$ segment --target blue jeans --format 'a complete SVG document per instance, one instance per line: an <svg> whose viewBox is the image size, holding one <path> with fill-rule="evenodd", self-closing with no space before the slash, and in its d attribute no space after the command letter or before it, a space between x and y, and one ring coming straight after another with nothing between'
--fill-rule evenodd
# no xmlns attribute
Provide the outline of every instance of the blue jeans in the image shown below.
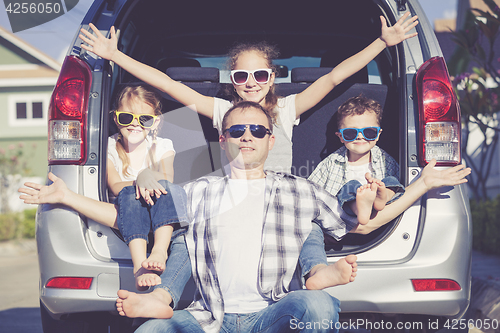
<svg viewBox="0 0 500 333"><path fill-rule="evenodd" d="M153 287L165 289L172 296L172 308L176 307L183 292L185 286L192 274L190 261L188 252L183 235L173 239L170 248L170 252L166 264L166 268L161 275L161 284ZM312 231L304 243L299 256L299 262L303 277L305 277L315 265L321 264L328 265L324 244L324 236L321 228L316 223L312 223Z"/></svg>
<svg viewBox="0 0 500 333"><path fill-rule="evenodd" d="M304 332L338 332L339 309L340 301L323 291L298 290L290 293L280 300L259 312L244 314L225 313L220 332L257 332L280 333L297 331ZM193 333L198 332L203 333L202 329L193 316L186 310L174 311L173 317L169 319L153 319L146 322L137 329L136 333L145 332L149 333L186 332Z"/></svg>
<svg viewBox="0 0 500 333"><path fill-rule="evenodd" d="M323 232L320 226L313 222L311 232L304 243L299 256L299 262L303 279L308 274L315 265L321 264L328 265L327 258L325 250L324 237Z"/></svg>
<svg viewBox="0 0 500 333"><path fill-rule="evenodd" d="M345 204L355 200L356 198L357 189L362 185L359 181L355 180L350 180L340 189L337 195L338 200L340 205L344 211L348 214L352 216L356 216L352 210L349 206ZM387 189L388 188L395 192L395 195L386 203L389 204L398 199L403 194L405 190L403 185L399 181L395 176L389 176L382 179L382 181L385 185Z"/></svg>
<svg viewBox="0 0 500 333"><path fill-rule="evenodd" d="M133 239L140 238L148 240L148 235L151 230L154 232L160 227L170 224L179 224L181 227L187 225L187 212L186 207L187 197L185 192L182 187L173 184L165 180L158 181L165 189L169 193L162 195L158 199L154 198L155 204L151 206L145 203L144 198L136 199L136 190L134 186L129 186L122 189L114 202L118 207L117 225L127 245ZM176 233L180 232L179 228Z"/></svg>

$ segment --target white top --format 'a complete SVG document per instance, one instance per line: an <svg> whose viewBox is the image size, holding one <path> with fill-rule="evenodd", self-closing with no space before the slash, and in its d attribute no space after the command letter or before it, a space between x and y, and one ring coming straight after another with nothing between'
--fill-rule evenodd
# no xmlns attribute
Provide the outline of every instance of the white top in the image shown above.
<svg viewBox="0 0 500 333"><path fill-rule="evenodd" d="M360 165L354 165L354 166L349 163L347 165L346 174L346 178L349 180L358 180L362 185L367 184L367 181L365 175L368 171L371 175L374 175L374 171L371 162L368 162L368 163Z"/></svg>
<svg viewBox="0 0 500 333"><path fill-rule="evenodd" d="M273 133L275 136L275 143L265 163L264 168L276 172L282 172L291 173L292 161L292 139L293 127L299 124L300 119L296 118L295 94L283 98L279 98L275 110L277 114L277 123L273 125ZM233 103L223 99L218 98L214 98L213 125L221 135L222 127L222 121L225 114L233 105ZM226 156L222 153L223 159L223 166L228 164Z"/></svg>
<svg viewBox="0 0 500 333"><path fill-rule="evenodd" d="M113 163L115 168L120 176L122 181L132 181L136 180L139 173L141 171L148 167L147 160L146 156L145 156L142 167L139 169L134 169L129 165L128 170L129 175L125 177L122 172L123 166L123 162L119 157L116 148L116 143L118 136L118 132L108 138L108 157ZM160 161L163 155L169 151L175 152L172 141L169 139L157 137L157 141L154 159L155 158L156 161ZM151 148L152 144L151 136L150 138L149 134L146 138L146 142L148 143L147 152Z"/></svg>
<svg viewBox="0 0 500 333"><path fill-rule="evenodd" d="M226 313L248 313L257 312L267 307L269 304L258 291L258 280L259 264L262 248L262 237L264 218L263 214L264 206L265 178L253 180L239 179L229 179L227 187L222 198L219 214L215 219L219 241L217 250L218 256L216 264L221 292Z"/></svg>

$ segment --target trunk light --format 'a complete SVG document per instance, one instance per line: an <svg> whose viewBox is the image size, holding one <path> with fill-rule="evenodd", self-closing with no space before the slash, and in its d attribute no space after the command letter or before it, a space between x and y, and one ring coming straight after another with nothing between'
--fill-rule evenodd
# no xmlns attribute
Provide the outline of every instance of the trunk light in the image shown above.
<svg viewBox="0 0 500 333"><path fill-rule="evenodd" d="M84 164L86 157L86 128L88 101L91 83L91 73L89 68L85 62L74 56L70 56L66 58L61 70L57 83L52 95L49 110L48 156L49 164Z"/></svg>
<svg viewBox="0 0 500 333"><path fill-rule="evenodd" d="M454 291L461 290L460 285L456 281L448 279L413 279L412 282L415 291Z"/></svg>
<svg viewBox="0 0 500 333"><path fill-rule="evenodd" d="M447 69L442 57L433 57L424 63L418 71L416 80L419 109L420 133L420 159L423 164L427 164L431 159L437 159L437 165L455 165L459 164L461 160L460 143L461 138L460 133L461 129L460 124L460 109L450 81Z"/></svg>
<svg viewBox="0 0 500 333"><path fill-rule="evenodd" d="M86 289L84 290L90 289L93 278L89 277L56 277L52 278L47 282L46 287L49 288L72 289Z"/></svg>

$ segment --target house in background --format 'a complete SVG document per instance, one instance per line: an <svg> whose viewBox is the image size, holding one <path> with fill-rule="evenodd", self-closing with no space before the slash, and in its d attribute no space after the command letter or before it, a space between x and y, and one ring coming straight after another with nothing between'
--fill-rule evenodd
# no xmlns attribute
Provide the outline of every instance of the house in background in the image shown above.
<svg viewBox="0 0 500 333"><path fill-rule="evenodd" d="M31 176L46 177L47 167L47 116L51 94L57 80L61 64L25 42L12 33L0 27L0 120L0 157L10 157L20 150L23 154L20 158L20 163L26 163L27 175Z"/></svg>

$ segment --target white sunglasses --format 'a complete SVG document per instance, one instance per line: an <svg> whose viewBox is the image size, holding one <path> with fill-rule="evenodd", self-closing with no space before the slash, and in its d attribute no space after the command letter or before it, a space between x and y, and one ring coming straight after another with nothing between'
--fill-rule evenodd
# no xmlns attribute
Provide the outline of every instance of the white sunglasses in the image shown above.
<svg viewBox="0 0 500 333"><path fill-rule="evenodd" d="M257 69L252 71L244 70L233 70L229 73L231 73L231 77L235 85L242 85L247 83L251 73L256 83L261 84L265 84L268 82L273 71L272 69L267 68L265 69Z"/></svg>

